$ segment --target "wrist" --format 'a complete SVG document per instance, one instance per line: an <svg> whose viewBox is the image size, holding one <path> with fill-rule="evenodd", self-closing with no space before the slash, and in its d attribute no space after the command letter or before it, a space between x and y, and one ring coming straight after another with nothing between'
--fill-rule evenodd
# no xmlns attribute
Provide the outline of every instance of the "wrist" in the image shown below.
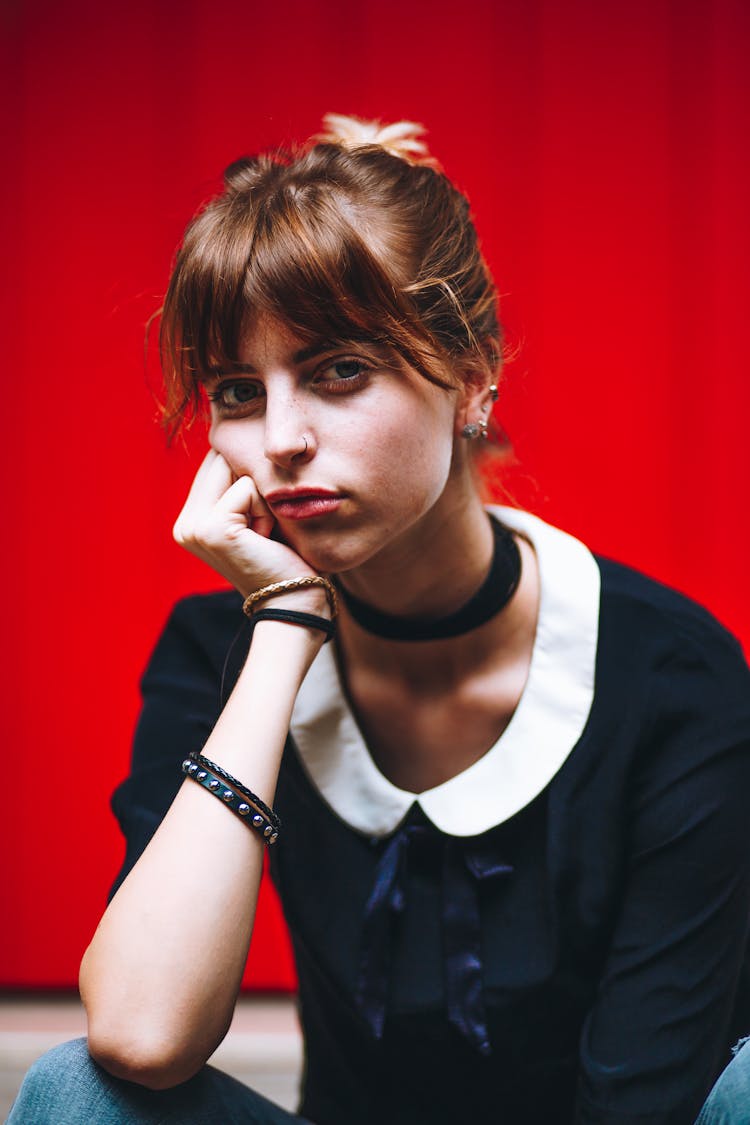
<svg viewBox="0 0 750 1125"><path fill-rule="evenodd" d="M258 602L248 616L251 622L258 611L265 609L281 609L317 615L333 621L330 603L324 587L310 587L280 593Z"/></svg>
<svg viewBox="0 0 750 1125"><path fill-rule="evenodd" d="M337 597L335 588L330 580L320 575L309 574L270 583L253 591L245 597L243 604L243 612L251 619L258 610L281 603L280 607L289 610L324 615L330 620L335 619L337 612Z"/></svg>
<svg viewBox="0 0 750 1125"><path fill-rule="evenodd" d="M328 637L321 629L295 625L287 622L261 619L254 625L250 647L243 671L248 672L251 666L277 667L280 671L281 679L295 695L313 661Z"/></svg>

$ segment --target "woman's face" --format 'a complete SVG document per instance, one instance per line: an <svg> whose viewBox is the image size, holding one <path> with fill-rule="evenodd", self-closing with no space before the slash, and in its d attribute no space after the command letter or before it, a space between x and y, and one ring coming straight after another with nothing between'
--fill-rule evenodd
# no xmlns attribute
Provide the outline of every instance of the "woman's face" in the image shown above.
<svg viewBox="0 0 750 1125"><path fill-rule="evenodd" d="M379 347L346 346L333 342L300 340L281 322L266 316L245 336L238 366L216 375L206 384L211 404L210 445L224 457L236 475L250 475L275 518L283 539L313 567L330 572L350 570L386 551L418 547L422 521L439 513L450 480L455 436L457 393L436 387Z"/></svg>

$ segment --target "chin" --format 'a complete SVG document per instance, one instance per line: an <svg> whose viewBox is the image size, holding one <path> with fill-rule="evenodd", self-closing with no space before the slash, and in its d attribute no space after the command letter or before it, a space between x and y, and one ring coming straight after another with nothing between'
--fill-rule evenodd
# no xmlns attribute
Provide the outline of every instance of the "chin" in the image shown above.
<svg viewBox="0 0 750 1125"><path fill-rule="evenodd" d="M313 570L328 574L338 574L354 569L364 564L375 555L382 544L373 541L368 537L354 533L340 533L336 535L306 536L299 535L284 537L288 543Z"/></svg>

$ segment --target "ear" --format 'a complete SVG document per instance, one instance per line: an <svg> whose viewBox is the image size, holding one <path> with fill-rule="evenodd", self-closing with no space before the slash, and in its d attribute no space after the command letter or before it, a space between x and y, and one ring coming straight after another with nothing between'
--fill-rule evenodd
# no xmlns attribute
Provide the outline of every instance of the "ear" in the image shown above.
<svg viewBox="0 0 750 1125"><path fill-rule="evenodd" d="M496 393L487 372L474 369L463 372L462 383L457 400L455 422L456 436L463 436L464 426L473 425L480 427L485 426L485 434Z"/></svg>

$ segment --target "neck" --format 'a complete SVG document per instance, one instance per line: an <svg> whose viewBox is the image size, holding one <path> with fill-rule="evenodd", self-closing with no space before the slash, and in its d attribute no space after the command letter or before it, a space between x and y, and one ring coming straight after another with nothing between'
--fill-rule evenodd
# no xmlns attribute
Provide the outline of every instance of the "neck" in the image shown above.
<svg viewBox="0 0 750 1125"><path fill-rule="evenodd" d="M460 688L468 676L490 674L510 665L522 654L530 659L535 634L539 600L538 570L533 549L524 539L517 539L522 559L521 582L509 604L497 615L475 630L456 637L416 642L394 641L365 632L341 605L337 640L342 676L346 682L355 670L382 678L397 678L403 687L420 695L437 696Z"/></svg>
<svg viewBox="0 0 750 1125"><path fill-rule="evenodd" d="M482 582L469 599L465 601L457 611L428 616L416 616L412 613L406 616L387 614L358 599L342 585L340 591L349 614L366 632L391 640L417 642L451 638L472 632L501 612L509 603L518 586L521 574L521 556L513 534L497 520L492 518L493 550L489 567Z"/></svg>
<svg viewBox="0 0 750 1125"><path fill-rule="evenodd" d="M344 591L377 612L395 617L431 619L454 613L468 601L486 578L493 557L494 539L491 524L477 496L473 494L469 502L463 497L458 504L436 506L401 540L391 544L361 567L337 576Z"/></svg>
<svg viewBox="0 0 750 1125"><path fill-rule="evenodd" d="M361 567L338 576L338 580L353 596L380 612L395 616L430 618L443 617L460 609L476 592L489 572L495 538L486 512L472 486L449 505L444 503L431 510L404 542L390 546ZM431 690L457 683L468 672L498 661L504 653L512 653L534 628L536 609L536 567L532 549L520 542L523 561L521 585L506 608L482 626L462 636L415 642L396 641L373 635L358 625L342 603L341 608L338 647L344 665L392 672L415 684L421 683Z"/></svg>

